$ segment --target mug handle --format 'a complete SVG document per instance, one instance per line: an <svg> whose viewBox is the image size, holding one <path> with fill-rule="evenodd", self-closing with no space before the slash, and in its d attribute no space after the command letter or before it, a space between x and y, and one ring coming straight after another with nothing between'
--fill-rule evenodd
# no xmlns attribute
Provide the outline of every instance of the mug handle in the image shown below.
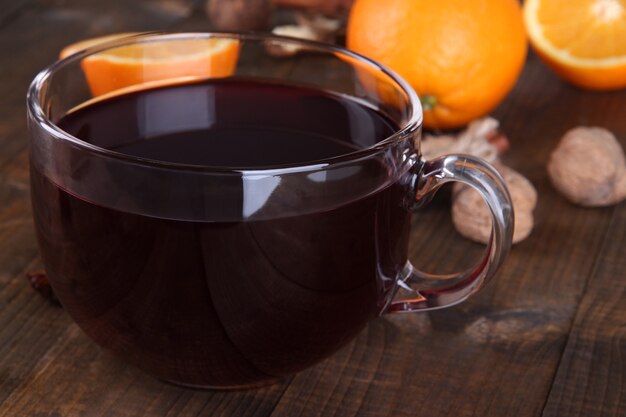
<svg viewBox="0 0 626 417"><path fill-rule="evenodd" d="M510 250L514 224L514 215L511 197L500 174L489 164L479 158L468 155L450 154L418 164L418 172L413 175L413 190L415 194L410 207L413 211L431 201L436 191L445 183L456 181L469 185L479 192L487 204L491 213L492 223L491 237L483 257L478 264L464 272L445 275L437 275L419 271L408 261L398 279L387 308L383 311L393 313L432 310L451 306L463 301L476 292L492 277L504 261ZM400 298L396 295L401 288L410 294L405 298Z"/></svg>

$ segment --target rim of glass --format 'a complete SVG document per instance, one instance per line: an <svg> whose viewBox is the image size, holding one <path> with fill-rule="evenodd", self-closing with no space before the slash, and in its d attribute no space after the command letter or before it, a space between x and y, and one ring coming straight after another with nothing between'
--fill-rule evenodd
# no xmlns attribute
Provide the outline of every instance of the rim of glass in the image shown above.
<svg viewBox="0 0 626 417"><path fill-rule="evenodd" d="M125 36L81 50L63 59L58 60L38 73L29 86L27 94L27 106L29 112L37 123L56 139L64 140L81 149L125 162L151 167L189 171L189 170L228 173L265 173L269 171L280 172L317 170L369 157L394 143L405 139L422 124L423 117L421 103L417 95L410 85L391 69L365 56L342 47L315 41L270 34L226 32L190 32L178 33L156 32L143 32ZM55 124L45 113L39 99L45 84L52 75L70 64L81 60L89 56L111 49L138 43L166 40L199 39L197 38L220 38L255 41L269 41L273 40L295 44L327 53L339 54L350 57L389 77L407 95L409 104L409 114L408 121L390 136L368 147L333 157L297 163L262 166L252 168L199 165L170 162L138 157L103 148L84 141L66 132Z"/></svg>

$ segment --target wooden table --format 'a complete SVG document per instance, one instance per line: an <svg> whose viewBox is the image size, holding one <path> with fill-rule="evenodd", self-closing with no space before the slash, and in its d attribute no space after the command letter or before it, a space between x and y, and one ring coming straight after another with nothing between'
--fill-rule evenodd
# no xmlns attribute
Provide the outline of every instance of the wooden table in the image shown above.
<svg viewBox="0 0 626 417"><path fill-rule="evenodd" d="M24 277L27 271L40 267L29 202L24 100L28 83L39 70L53 61L60 48L78 39L110 32L137 30L208 30L201 1L181 0L104 1L66 0L4 0L0 9L0 307L0 416L192 416L207 415L266 416L545 416L626 416L626 203L607 208L589 209L573 206L554 192L544 170L550 152L566 129L579 125L600 125L612 130L626 147L626 91L599 94L582 92L562 82L531 54L517 87L494 113L513 144L504 161L527 176L537 188L540 196L536 213L536 227L529 239L515 246L501 273L484 291L460 306L431 313L383 317L371 323L356 340L326 361L279 384L256 390L224 392L197 391L164 384L118 361L86 338L64 311L35 294ZM475 262L483 248L458 237L449 220L449 199L443 195L418 215L428 221L412 235L411 250L414 262L433 272L451 272Z"/></svg>

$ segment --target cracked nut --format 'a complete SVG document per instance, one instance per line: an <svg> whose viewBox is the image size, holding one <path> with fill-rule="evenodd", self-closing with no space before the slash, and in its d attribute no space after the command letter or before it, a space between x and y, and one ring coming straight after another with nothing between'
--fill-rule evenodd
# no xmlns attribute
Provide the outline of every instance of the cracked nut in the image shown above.
<svg viewBox="0 0 626 417"><path fill-rule="evenodd" d="M286 36L300 39L320 41L319 35L311 28L307 26L297 25L284 25L282 26L278 26L272 30L273 35ZM294 43L284 42L280 40L268 40L266 43L266 49L269 54L276 57L288 57L307 50L308 47Z"/></svg>
<svg viewBox="0 0 626 417"><path fill-rule="evenodd" d="M452 219L456 229L463 236L471 240L482 243L487 243L491 235L492 224L491 215L487 206L480 194L471 187L464 185L457 185L453 194L452 213ZM525 239L531 232L534 224L533 211L537 203L537 193L531 182L522 175L514 170L501 164L493 164L502 176L511 195L515 220L513 238L513 244Z"/></svg>
<svg viewBox="0 0 626 417"><path fill-rule="evenodd" d="M485 117L471 122L466 129L455 135L432 135L426 134L421 143L421 150L422 154L425 159L432 159L447 153L463 153L477 156L489 162L493 162L502 154L507 151L509 144L508 139L499 130L499 123L496 119L489 117Z"/></svg>
<svg viewBox="0 0 626 417"><path fill-rule="evenodd" d="M606 129L598 127L577 127L567 132L562 138L556 149L552 153L547 168L550 179L554 187L571 202L584 206L605 206L615 204L626 198L626 162L623 150L614 135Z"/></svg>
<svg viewBox="0 0 626 417"><path fill-rule="evenodd" d="M271 32L276 35L285 36L307 40L320 41L333 43L342 23L339 20L328 18L318 14L299 13L295 16L299 24L277 26ZM312 50L303 45L272 40L266 43L266 49L270 55L278 57L285 57L292 56L300 52Z"/></svg>

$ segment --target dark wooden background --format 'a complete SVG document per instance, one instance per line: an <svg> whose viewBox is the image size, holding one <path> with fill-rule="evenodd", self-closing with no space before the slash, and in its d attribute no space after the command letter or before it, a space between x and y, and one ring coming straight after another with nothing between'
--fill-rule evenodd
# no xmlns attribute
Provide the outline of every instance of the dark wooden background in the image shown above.
<svg viewBox="0 0 626 417"><path fill-rule="evenodd" d="M626 147L626 91L607 93L583 92L563 83L531 54L519 82L503 104L494 113L513 144L504 161L527 176L539 190L535 229L529 239L515 246L501 273L486 289L465 304L446 310L416 315L386 316L371 323L355 341L321 364L273 386L255 390L223 392L189 390L164 384L116 360L87 339L62 309L53 306L31 290L24 273L39 266L29 201L25 119L25 91L34 74L54 60L61 47L80 39L106 33L143 30L209 30L201 1L183 0L1 0L0 13L0 416L186 416L221 415L248 416L545 416L626 416L626 202L611 208L587 209L570 205L551 188L544 165L563 132L577 125L600 125L612 130ZM433 272L450 272L473 263L483 248L460 238L450 224L448 199L443 195L417 216L425 221L412 234L412 261Z"/></svg>

